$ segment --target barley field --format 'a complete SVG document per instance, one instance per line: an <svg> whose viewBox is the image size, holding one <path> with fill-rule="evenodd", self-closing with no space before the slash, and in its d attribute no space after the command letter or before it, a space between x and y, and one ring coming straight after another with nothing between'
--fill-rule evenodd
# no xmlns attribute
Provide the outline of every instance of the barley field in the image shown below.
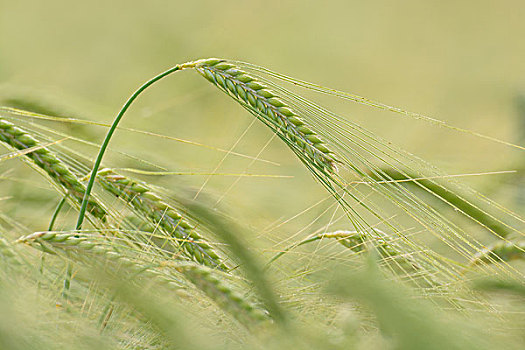
<svg viewBox="0 0 525 350"><path fill-rule="evenodd" d="M524 3L516 1L366 2L345 1L189 2L168 1L128 2L0 1L0 316L0 349L525 349L525 82Z"/></svg>

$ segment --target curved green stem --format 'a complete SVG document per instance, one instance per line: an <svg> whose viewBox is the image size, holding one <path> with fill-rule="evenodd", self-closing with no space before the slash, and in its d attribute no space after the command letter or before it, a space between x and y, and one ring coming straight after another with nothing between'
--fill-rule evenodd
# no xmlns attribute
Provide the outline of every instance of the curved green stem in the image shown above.
<svg viewBox="0 0 525 350"><path fill-rule="evenodd" d="M58 216L60 212L67 200L69 194L65 194L59 202L53 214L50 222L48 227L48 231L52 231L54 229L54 225ZM62 295L66 301L67 299L67 291L69 290L72 273L72 267L70 263L68 263L64 280L64 287L62 293ZM43 274L44 268L44 255L42 255L41 260L40 269L40 273Z"/></svg>
<svg viewBox="0 0 525 350"><path fill-rule="evenodd" d="M173 67L149 80L137 89L129 98L120 110L108 132L102 144L94 164L86 189L79 213L76 226L76 230L81 230L90 194L94 184L94 182L104 154L108 146L110 140L124 114L133 102L143 91L156 82L170 74L182 69L183 65L177 65Z"/></svg>
<svg viewBox="0 0 525 350"><path fill-rule="evenodd" d="M62 208L66 202L69 195L70 194L65 194L63 198L59 201L51 219L48 227L48 231L52 231L54 229L54 225Z"/></svg>
<svg viewBox="0 0 525 350"><path fill-rule="evenodd" d="M70 194L66 194L59 202L53 214L50 222L48 227L48 231L52 231L57 218L69 195ZM39 271L41 275L43 275L44 269L44 263L45 257L44 259L45 254L42 254L41 258ZM40 288L40 282L38 282L38 288Z"/></svg>

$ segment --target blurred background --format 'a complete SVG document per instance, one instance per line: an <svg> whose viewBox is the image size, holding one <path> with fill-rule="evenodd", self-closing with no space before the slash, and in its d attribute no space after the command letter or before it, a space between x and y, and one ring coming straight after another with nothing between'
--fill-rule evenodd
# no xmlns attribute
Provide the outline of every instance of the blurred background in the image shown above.
<svg viewBox="0 0 525 350"><path fill-rule="evenodd" d="M442 120L450 124L523 146L525 110L525 40L525 3L521 1L260 1L92 1L88 2L1 0L0 5L0 97L3 104L59 116L81 118L109 124L129 94L147 79L175 64L204 57L223 57L254 63L287 75L363 96ZM251 156L257 155L280 165L229 155L223 163L224 152L121 130L112 141L112 149L147 160L169 171L187 173L262 174L280 177L254 177L187 175L142 178L170 188L182 187L194 194L204 185L211 201L224 203L235 216L244 218L259 232L277 222L287 220L327 195L282 143L275 139L264 149L272 134L260 123L252 124L251 116L195 73L183 72L161 82L139 98L121 125L190 141ZM321 104L434 164L451 174L476 173L518 169L523 161L523 151L462 133L334 98L316 96ZM514 174L464 177L465 182L507 204L515 201L515 187L506 191L504 185ZM114 151L105 160L106 165L159 170L149 165ZM87 140L100 142L107 130L102 127L78 127L66 131ZM35 190L3 181L11 194L37 197ZM38 205L40 212L49 213L56 204L43 194ZM94 158L97 149L84 147L85 154ZM325 208L318 208L311 217L319 217ZM67 126L49 122L48 127L63 128ZM297 223L300 229L312 218ZM21 212L19 207L17 216L35 215ZM67 140L71 147L83 147Z"/></svg>

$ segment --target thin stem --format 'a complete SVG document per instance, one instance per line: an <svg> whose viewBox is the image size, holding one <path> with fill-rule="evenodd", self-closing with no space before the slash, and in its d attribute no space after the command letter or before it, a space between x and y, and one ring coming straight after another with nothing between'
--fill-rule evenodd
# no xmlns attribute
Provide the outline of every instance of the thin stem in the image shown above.
<svg viewBox="0 0 525 350"><path fill-rule="evenodd" d="M95 181L96 175L100 167L104 154L115 131L121 119L130 106L139 95L151 85L172 73L182 69L182 65L177 65L173 67L149 80L141 86L130 96L117 115L106 135L106 136L101 146L93 167L91 173L83 198L77 221L76 228L77 231L81 229L84 219L90 195ZM72 271L72 266L68 263L66 274L66 278L64 282L64 288L63 295L65 299L67 296L67 292L70 287Z"/></svg>
<svg viewBox="0 0 525 350"><path fill-rule="evenodd" d="M73 267L71 262L67 262L66 272L63 287L62 296L65 302L66 303L68 299L68 293L70 288L72 277Z"/></svg>
<svg viewBox="0 0 525 350"><path fill-rule="evenodd" d="M55 210L51 219L48 227L48 231L52 231L54 227L55 222L62 208L66 202L67 198L68 198L69 194L66 194L59 202Z"/></svg>
<svg viewBox="0 0 525 350"><path fill-rule="evenodd" d="M59 202L55 210L51 219L48 227L48 231L52 231L54 229L54 225L62 208L66 202L69 195L70 194L66 194ZM65 301L67 301L67 292L70 286L72 275L72 266L70 262L67 263L66 274L64 280L64 285L62 295ZM44 261L44 255L42 255L41 262L41 267L40 271L43 275Z"/></svg>
<svg viewBox="0 0 525 350"><path fill-rule="evenodd" d="M48 227L48 231L52 231L54 229L54 225L62 208L66 202L67 198L68 198L69 194L66 194L59 202L53 214ZM45 254L45 253L42 253L39 271L42 276L44 272ZM38 288L40 289L40 281L38 284Z"/></svg>
<svg viewBox="0 0 525 350"><path fill-rule="evenodd" d="M101 163L104 154L108 146L110 140L124 114L137 97L150 86L156 82L170 74L182 69L182 65L177 65L173 67L149 80L137 89L129 98L120 110L108 132L102 144L93 167L86 189L81 206L76 226L76 230L81 230L90 194L94 184L95 178Z"/></svg>

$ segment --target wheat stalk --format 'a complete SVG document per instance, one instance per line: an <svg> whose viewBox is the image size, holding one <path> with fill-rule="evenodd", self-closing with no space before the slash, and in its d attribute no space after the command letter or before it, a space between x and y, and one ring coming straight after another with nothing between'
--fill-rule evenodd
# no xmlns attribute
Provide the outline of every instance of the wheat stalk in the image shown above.
<svg viewBox="0 0 525 350"><path fill-rule="evenodd" d="M85 187L71 171L68 166L61 161L54 153L45 147L39 147L39 142L26 131L3 119L0 119L0 140L15 149L22 150L33 149L33 151L25 154L37 167L41 169L61 188L78 202L81 203L85 193ZM87 205L88 211L95 217L104 222L106 222L107 212L102 205L94 198L90 198Z"/></svg>
<svg viewBox="0 0 525 350"><path fill-rule="evenodd" d="M199 234L194 226L189 223L178 210L164 200L149 186L144 182L135 181L106 168L98 172L98 180L105 189L123 200L146 218L154 227L158 227L166 234L170 237L174 237L179 241L180 245L187 256L201 264L226 271L227 268L213 249Z"/></svg>

